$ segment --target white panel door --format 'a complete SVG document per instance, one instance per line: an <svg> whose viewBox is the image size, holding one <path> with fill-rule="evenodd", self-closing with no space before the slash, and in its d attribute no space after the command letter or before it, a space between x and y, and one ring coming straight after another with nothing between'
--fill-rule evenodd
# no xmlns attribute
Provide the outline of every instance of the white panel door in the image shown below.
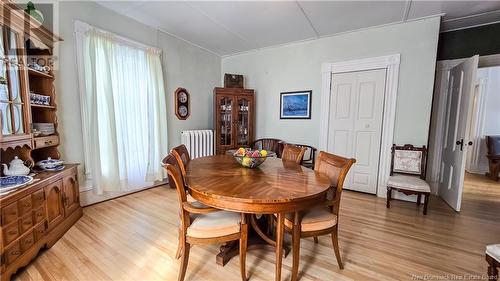
<svg viewBox="0 0 500 281"><path fill-rule="evenodd" d="M377 188L381 137L382 133L382 124L384 101L386 69L333 74L330 99L330 111L328 135L327 151L342 156L356 158L357 162L351 169L345 182L344 188L369 193L376 194Z"/></svg>
<svg viewBox="0 0 500 281"><path fill-rule="evenodd" d="M469 135L469 131L470 123L468 123L471 106L471 96L473 92L478 64L479 56L475 56L452 68L449 74L446 109L443 147L442 152L442 162L440 166L439 196L443 198L454 210L460 211L466 160L466 153L469 140L465 137Z"/></svg>

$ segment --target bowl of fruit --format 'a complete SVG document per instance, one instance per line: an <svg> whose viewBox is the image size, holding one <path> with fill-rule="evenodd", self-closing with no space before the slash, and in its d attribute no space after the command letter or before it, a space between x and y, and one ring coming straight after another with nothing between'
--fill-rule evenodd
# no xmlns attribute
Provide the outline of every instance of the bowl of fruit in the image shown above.
<svg viewBox="0 0 500 281"><path fill-rule="evenodd" d="M248 149L243 148L239 148L233 155L237 162L241 164L244 167L249 168L253 168L257 167L263 163L266 159L268 154L266 150L254 150L247 148Z"/></svg>

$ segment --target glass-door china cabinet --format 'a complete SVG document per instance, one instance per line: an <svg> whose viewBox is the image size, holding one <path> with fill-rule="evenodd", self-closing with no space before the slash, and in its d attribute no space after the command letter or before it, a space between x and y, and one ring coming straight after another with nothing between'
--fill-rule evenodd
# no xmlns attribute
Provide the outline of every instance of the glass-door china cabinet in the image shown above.
<svg viewBox="0 0 500 281"><path fill-rule="evenodd" d="M23 47L24 43L23 36L5 26L1 26L0 31L0 54L1 58L0 69L0 115L2 127L2 142L12 141L23 142L30 146L31 143L29 126L30 114L27 103L26 105L28 88L27 81L27 73L23 67L26 60Z"/></svg>
<svg viewBox="0 0 500 281"><path fill-rule="evenodd" d="M8 1L3 1L0 7L10 15L10 19L0 18L0 138L0 159L2 164L7 164L16 157L24 161L26 165L32 165L37 161L49 158L59 158L60 154L58 150L59 140L59 135L57 131L57 119L56 92L54 84L53 66L51 62L54 61L53 50L54 43L62 40L24 12L24 11Z"/></svg>
<svg viewBox="0 0 500 281"><path fill-rule="evenodd" d="M254 117L255 113L254 100L254 91L250 89L234 88L215 88L214 91L215 141L217 154L224 154L227 150L236 149L240 147L248 147L252 144L254 137Z"/></svg>

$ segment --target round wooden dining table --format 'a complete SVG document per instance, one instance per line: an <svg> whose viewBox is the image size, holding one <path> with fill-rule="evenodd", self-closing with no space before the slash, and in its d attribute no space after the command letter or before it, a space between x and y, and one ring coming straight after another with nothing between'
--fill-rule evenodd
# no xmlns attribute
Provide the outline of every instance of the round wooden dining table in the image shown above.
<svg viewBox="0 0 500 281"><path fill-rule="evenodd" d="M285 161L275 158L269 158L257 168L251 169L243 167L230 155L217 155L199 158L190 161L187 167L187 181L190 193L193 198L209 206L224 210L252 214L276 214L276 233L274 242L268 237L261 237L274 246L276 255L275 280L281 280L281 268L283 251L284 217L285 213L292 213L318 205L324 202L331 182L327 176L289 161ZM260 229L255 229L258 235L265 235ZM256 223L251 226L257 227Z"/></svg>

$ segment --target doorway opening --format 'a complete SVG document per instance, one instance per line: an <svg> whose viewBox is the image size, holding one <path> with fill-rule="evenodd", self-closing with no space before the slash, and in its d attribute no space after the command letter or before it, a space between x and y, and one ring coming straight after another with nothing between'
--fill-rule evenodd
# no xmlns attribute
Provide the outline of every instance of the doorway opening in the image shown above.
<svg viewBox="0 0 500 281"><path fill-rule="evenodd" d="M498 166L500 166L500 66L490 66L488 67L479 67L476 76L476 84L472 93L471 110L471 116L469 122L470 129L468 138L473 143L469 148L467 152L465 170L463 196L472 199L480 199L490 203L500 205L500 183Z"/></svg>
<svg viewBox="0 0 500 281"><path fill-rule="evenodd" d="M498 163L500 159L500 55L482 57L476 56L471 58L445 61L439 61L437 65L432 117L429 141L429 171L427 180L431 183L432 191L436 193L456 211L460 211L463 203L465 208L470 203L481 200L487 208L500 210L500 184L498 180Z"/></svg>

